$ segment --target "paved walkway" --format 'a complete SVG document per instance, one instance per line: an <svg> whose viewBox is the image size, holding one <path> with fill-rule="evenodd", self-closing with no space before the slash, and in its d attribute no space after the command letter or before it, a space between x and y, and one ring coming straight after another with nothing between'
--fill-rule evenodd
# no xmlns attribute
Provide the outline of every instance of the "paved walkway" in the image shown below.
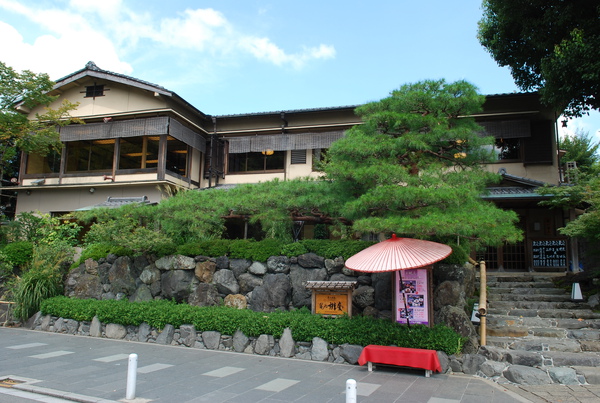
<svg viewBox="0 0 600 403"><path fill-rule="evenodd" d="M64 402L66 398L72 401L105 403L125 400L128 359L130 353L138 353L138 364L135 402L212 402L265 402L345 402L346 380L351 379L357 380L358 402L446 403L471 402L502 403L557 401L574 402L599 401L600 391L595 395L588 388L572 389L559 385L540 388L538 392L550 393L558 400L535 400L543 397L513 385L505 387L476 377L438 374L426 379L423 371L385 367L380 367L369 373L365 367L225 352L57 334L20 329L0 328L0 380L7 378L24 383L8 388L0 388L0 402ZM595 400L585 400L589 397L582 392L591 393Z"/></svg>

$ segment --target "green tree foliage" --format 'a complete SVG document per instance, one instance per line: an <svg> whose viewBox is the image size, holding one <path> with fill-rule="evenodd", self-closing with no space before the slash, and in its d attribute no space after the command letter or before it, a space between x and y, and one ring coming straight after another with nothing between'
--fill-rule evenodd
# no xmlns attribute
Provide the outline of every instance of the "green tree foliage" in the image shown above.
<svg viewBox="0 0 600 403"><path fill-rule="evenodd" d="M77 237L82 226L74 222L64 221L57 217L52 217L48 214L34 213L26 212L18 215L16 220L10 222L1 228L0 233L5 243L24 241L40 244L53 244L59 242L64 242L74 246L78 241Z"/></svg>
<svg viewBox="0 0 600 403"><path fill-rule="evenodd" d="M567 136L562 140L560 148L566 152L561 159L562 163L573 161L577 162L577 168L566 173L570 183L562 186L547 186L537 190L540 194L550 196L549 200L545 200L539 204L556 208L575 208L583 210L583 214L577 216L575 220L568 222L566 226L559 229L560 233L572 237L578 237L596 241L600 241L600 157L597 152L600 144L594 142L593 137L587 132L579 131L573 136Z"/></svg>
<svg viewBox="0 0 600 403"><path fill-rule="evenodd" d="M47 106L57 98L47 94L52 90L54 84L49 78L47 74L36 74L27 70L20 73L0 61L0 174L8 173L17 168L14 166L18 151L45 155L53 149L59 151L62 146L60 142L57 126L64 126L75 122L82 123L79 119L70 118L69 112L78 106L65 100L57 109L47 108L44 114L37 114L35 119L28 119L27 115L18 111L16 107L20 105L27 109L42 105Z"/></svg>
<svg viewBox="0 0 600 403"><path fill-rule="evenodd" d="M566 135L560 142L560 149L566 152L564 154L561 158L560 162L563 167L565 163L575 161L579 171L583 173L590 173L593 171L598 169L598 163L600 160L600 156L598 153L600 143L594 141L593 136L588 132L577 130L574 135Z"/></svg>
<svg viewBox="0 0 600 403"><path fill-rule="evenodd" d="M341 215L354 221L354 230L366 232L390 232L424 238L461 239L467 242L490 244L521 239L521 233L515 226L517 218L514 212L504 211L481 199L487 185L498 179L497 175L486 172L481 164L491 160L490 148L494 139L477 134L482 130L469 115L481 111L484 97L478 94L475 87L464 81L450 83L440 80L406 85L395 91L388 98L359 107L356 111L365 124L355 126L330 148L325 171L342 204Z"/></svg>
<svg viewBox="0 0 600 403"><path fill-rule="evenodd" d="M517 85L524 90L539 90L544 101L571 116L580 116L591 109L600 109L600 100L598 94L600 87L600 60L597 56L600 51L600 5L597 1L581 0L483 0L483 17L479 23L479 40L500 66L508 66Z"/></svg>

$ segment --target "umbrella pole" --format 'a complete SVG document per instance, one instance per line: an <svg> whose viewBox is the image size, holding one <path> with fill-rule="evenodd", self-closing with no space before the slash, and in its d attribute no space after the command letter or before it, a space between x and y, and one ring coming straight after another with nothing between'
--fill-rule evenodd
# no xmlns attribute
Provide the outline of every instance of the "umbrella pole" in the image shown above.
<svg viewBox="0 0 600 403"><path fill-rule="evenodd" d="M410 327L409 314L407 304L406 295L404 292L404 288L402 276L402 270L399 270L400 286L401 290L399 291L402 293L403 297L405 314L407 325L409 327Z"/></svg>

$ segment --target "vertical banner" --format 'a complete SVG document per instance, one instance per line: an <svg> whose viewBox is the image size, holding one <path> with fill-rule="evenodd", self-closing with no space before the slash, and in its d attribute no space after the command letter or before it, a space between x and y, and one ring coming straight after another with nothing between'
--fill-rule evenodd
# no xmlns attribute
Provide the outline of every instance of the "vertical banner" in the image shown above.
<svg viewBox="0 0 600 403"><path fill-rule="evenodd" d="M408 315L408 320L410 324L420 324L429 326L428 277L428 269L412 269L410 270L395 271L396 309L396 314L395 321L401 324L407 324L406 315Z"/></svg>

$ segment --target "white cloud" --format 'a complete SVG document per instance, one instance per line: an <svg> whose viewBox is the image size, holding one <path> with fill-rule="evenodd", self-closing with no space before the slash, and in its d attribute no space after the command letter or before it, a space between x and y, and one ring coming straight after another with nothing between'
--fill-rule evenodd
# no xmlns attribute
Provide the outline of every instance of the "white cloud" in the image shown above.
<svg viewBox="0 0 600 403"><path fill-rule="evenodd" d="M297 69L304 67L310 60L317 59L327 59L335 57L335 49L331 46L321 45L317 48L305 48L302 53L296 54L287 54L280 48L274 44L267 38L244 37L240 39L240 45L242 49L245 49L252 54L258 59L268 61L276 65L280 66L288 64Z"/></svg>
<svg viewBox="0 0 600 403"><path fill-rule="evenodd" d="M151 52L159 44L162 51L183 51L182 57L197 57L207 52L217 64L241 54L250 55L259 60L279 66L290 66L299 70L314 60L335 58L335 48L329 45L320 45L316 47L304 47L301 52L290 54L268 38L248 35L235 28L220 11L212 9L187 9L175 17L156 19L146 12L128 9L122 0L71 0L64 9L52 8L43 9L38 6L29 7L15 0L0 0L0 8L27 18L38 27L43 34L33 40L26 41L18 30L0 20L3 39L0 43L0 50L6 63L16 68L20 66L36 71L46 71L55 79L82 68L91 59L101 68L127 74L133 71L132 66L122 60L130 53L135 53L140 46L151 51L143 57L157 56L158 50Z"/></svg>

